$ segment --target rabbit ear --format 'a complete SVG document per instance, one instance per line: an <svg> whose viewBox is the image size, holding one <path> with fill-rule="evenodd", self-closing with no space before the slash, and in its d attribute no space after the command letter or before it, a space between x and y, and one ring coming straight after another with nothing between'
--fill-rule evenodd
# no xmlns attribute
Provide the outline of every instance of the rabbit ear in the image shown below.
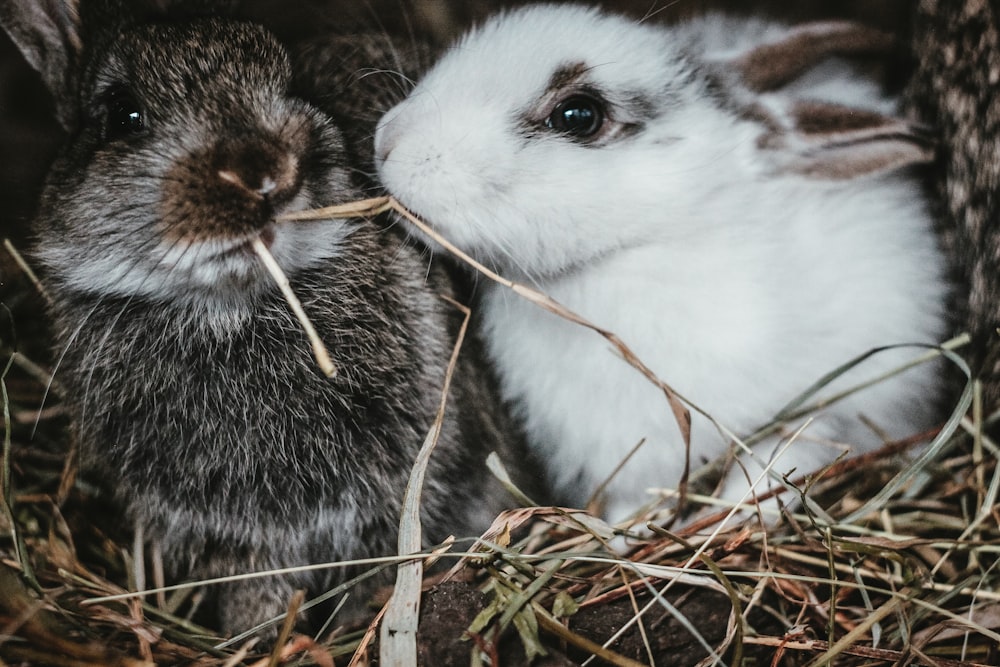
<svg viewBox="0 0 1000 667"><path fill-rule="evenodd" d="M843 21L810 22L789 29L779 41L766 43L742 54L729 63L735 68L747 88L756 92L765 92L775 90L791 82L822 61L833 56L885 55L893 52L896 40L890 34L861 24Z"/></svg>
<svg viewBox="0 0 1000 667"><path fill-rule="evenodd" d="M40 73L45 84L52 93L56 103L57 116L63 127L69 129L74 122L75 112L73 107L74 71L79 59L82 46L78 5L77 0L4 0L0 5L0 23L30 65Z"/></svg>
<svg viewBox="0 0 1000 667"><path fill-rule="evenodd" d="M760 147L779 164L779 170L830 179L848 179L933 161L936 151L930 133L918 125L871 110L771 93L793 83L809 70L835 56L878 56L883 58L895 52L896 42L891 34L853 22L829 21L802 24L786 31L779 40L765 43L728 60L727 69L738 77L744 89L758 94L746 113L763 121L768 130L760 140Z"/></svg>
<svg viewBox="0 0 1000 667"><path fill-rule="evenodd" d="M772 155L779 164L779 170L830 179L846 179L889 171L911 165L925 164L934 160L936 147L931 133L925 128L912 122L871 111L811 100L796 100L779 115L761 105L752 110L771 129L759 139L759 147Z"/></svg>

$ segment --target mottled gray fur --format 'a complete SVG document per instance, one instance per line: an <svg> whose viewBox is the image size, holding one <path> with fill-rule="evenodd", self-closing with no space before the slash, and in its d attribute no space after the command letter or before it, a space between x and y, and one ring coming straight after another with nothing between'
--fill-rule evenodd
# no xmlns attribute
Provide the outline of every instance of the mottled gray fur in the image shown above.
<svg viewBox="0 0 1000 667"><path fill-rule="evenodd" d="M943 232L947 249L958 268L963 286L959 323L974 335L973 360L976 374L984 381L984 399L989 412L1000 408L1000 214L1000 17L996 3L983 0L922 0L915 9L913 47L918 67L906 96L924 120L938 128L942 136L940 161L933 178L943 204Z"/></svg>
<svg viewBox="0 0 1000 667"><path fill-rule="evenodd" d="M300 76L293 96L288 53L264 28L227 18L143 19L110 2L84 3L80 17L60 3L13 0L0 17L51 88L69 136L49 174L36 224L37 258L52 296L58 340L56 378L64 387L86 462L102 474L147 538L159 541L172 576L202 578L394 553L401 499L416 452L433 422L461 315L440 297L458 292L450 276L404 242L402 233L363 221L272 224L273 214L351 200L363 192L365 165L356 163L373 128L338 126L359 116L351 106L336 120L304 100L310 88ZM515 433L499 404L475 339L467 341L453 382L444 430L430 465L422 505L426 542L477 534L510 500L483 465L492 449L516 472L525 463ZM283 612L295 588L317 592L356 573L338 569L298 576L262 578L223 586L219 596L221 628L231 634ZM332 380L320 374L301 326L247 244L256 236L270 243L340 371ZM332 113L339 98L357 106L364 90L323 90ZM370 100L374 118L392 101Z"/></svg>

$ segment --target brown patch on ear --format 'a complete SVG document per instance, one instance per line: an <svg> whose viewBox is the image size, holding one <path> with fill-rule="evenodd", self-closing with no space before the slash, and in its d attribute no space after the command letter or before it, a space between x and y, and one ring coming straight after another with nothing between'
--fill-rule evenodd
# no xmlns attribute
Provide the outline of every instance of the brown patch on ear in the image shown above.
<svg viewBox="0 0 1000 667"><path fill-rule="evenodd" d="M799 101L792 106L787 116L791 126L775 130L773 116L766 132L757 142L762 150L785 151L790 157L783 161L783 171L836 180L840 180L887 172L908 166L928 163L934 160L936 145L933 137L926 128L905 120L886 116L871 111L812 101Z"/></svg>
<svg viewBox="0 0 1000 667"><path fill-rule="evenodd" d="M826 180L849 180L862 176L886 173L916 164L929 162L933 155L922 151L916 146L903 141L885 141L878 145L864 144L849 146L823 146L815 154L799 161L788 171Z"/></svg>
<svg viewBox="0 0 1000 667"><path fill-rule="evenodd" d="M895 37L885 32L853 22L828 21L808 23L790 30L787 36L780 41L763 45L743 55L733 63L739 72L745 85L753 91L764 92L777 89L792 81L823 60L835 55L863 55L891 53L895 44Z"/></svg>
<svg viewBox="0 0 1000 667"><path fill-rule="evenodd" d="M884 126L889 123L902 123L900 121L886 117L876 112L820 102L803 101L797 103L792 107L790 115L795 130L804 135L831 135L856 131L863 131Z"/></svg>

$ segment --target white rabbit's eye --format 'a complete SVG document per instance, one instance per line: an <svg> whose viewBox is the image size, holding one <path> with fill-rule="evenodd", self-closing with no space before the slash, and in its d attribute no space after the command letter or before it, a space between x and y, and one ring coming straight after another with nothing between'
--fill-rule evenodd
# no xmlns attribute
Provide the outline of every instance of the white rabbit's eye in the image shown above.
<svg viewBox="0 0 1000 667"><path fill-rule="evenodd" d="M107 139L111 140L128 138L143 133L145 129L145 122L143 110L130 91L123 86L116 86L107 93L106 100L106 118L105 135Z"/></svg>
<svg viewBox="0 0 1000 667"><path fill-rule="evenodd" d="M600 130L604 122L605 116L602 103L590 95L580 94L575 94L559 102L545 121L546 126L556 131L576 137L584 138L592 136Z"/></svg>

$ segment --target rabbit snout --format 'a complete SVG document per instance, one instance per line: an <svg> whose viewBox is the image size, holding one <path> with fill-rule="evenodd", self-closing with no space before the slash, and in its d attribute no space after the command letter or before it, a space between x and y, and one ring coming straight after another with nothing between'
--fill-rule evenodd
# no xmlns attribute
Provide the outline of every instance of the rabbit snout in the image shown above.
<svg viewBox="0 0 1000 667"><path fill-rule="evenodd" d="M254 141L228 144L217 147L213 166L216 170L215 177L220 180L219 187L225 189L227 184L240 190L243 195L256 200L266 202L273 206L279 206L293 198L299 189L300 183L297 157L281 147L265 141Z"/></svg>
<svg viewBox="0 0 1000 667"><path fill-rule="evenodd" d="M271 223L275 214L296 198L302 187L299 155L276 139L255 137L246 139L223 141L208 149L206 154L195 154L179 161L166 181L169 185L164 188L164 230L167 237L190 242L222 237L242 236L263 229Z"/></svg>

